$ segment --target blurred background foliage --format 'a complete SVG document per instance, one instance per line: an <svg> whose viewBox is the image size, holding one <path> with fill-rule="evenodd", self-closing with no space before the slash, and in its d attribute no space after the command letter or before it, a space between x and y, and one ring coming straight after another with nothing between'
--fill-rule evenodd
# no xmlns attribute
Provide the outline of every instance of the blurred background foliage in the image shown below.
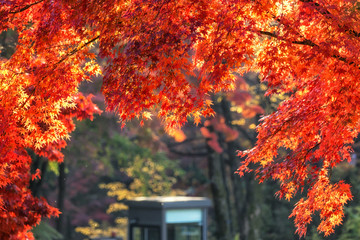
<svg viewBox="0 0 360 240"><path fill-rule="evenodd" d="M292 220L288 218L295 201L276 200L275 193L278 189L277 183L269 181L259 185L251 174L240 178L234 173L241 160L236 154L236 150L243 150L252 147L256 140L256 125L264 113L270 114L286 96L275 95L269 98L263 96L267 86L260 82L256 74L250 73L242 77L238 76L237 92L222 93L212 96L213 106L217 114L215 117L206 119L197 127L190 120L188 124L169 135L165 133L160 121L154 117L141 128L138 121L129 122L122 130L115 116L106 112L91 121L87 120L77 123L77 128L72 135L68 148L64 150L65 158L65 186L63 199L59 198L60 166L52 161L48 163L43 180L36 191L39 196L44 196L56 206L63 200L61 227L55 219L43 221L53 226L66 239L88 239L103 236L118 236L126 238L127 230L127 206L123 203L127 199L138 196L181 195L209 197L213 202L209 217L209 240L225 239L268 240L298 239ZM336 229L336 233L328 238L318 234L316 230L317 219L311 224L305 240L336 239L345 240L358 239L360 226L360 213L359 205L360 177L357 159L360 149L355 143L352 163L344 163L332 171L333 180L343 179L352 184L354 199L346 209L346 217L342 226ZM96 80L94 85L86 85L82 87L82 92L94 94L94 99L103 110L103 100L99 90L100 84Z"/></svg>
<svg viewBox="0 0 360 240"><path fill-rule="evenodd" d="M29 183L34 195L45 197L53 206L57 206L62 213L59 219L45 219L32 230L36 239L61 239L74 240L98 237L121 236L125 239L127 232L127 206L123 203L127 199L138 196L173 195L204 196L214 201L209 216L209 240L272 240L297 239L292 219L288 219L295 201L278 200L273 196L279 188L276 182L269 181L259 185L251 174L240 178L234 174L241 160L236 154L236 150L244 150L252 147L256 140L256 126L262 115L272 113L281 101L286 100L287 96L281 95L263 96L268 87L258 79L257 74L251 72L242 77L234 73L236 77L235 91L210 96L217 116L205 119L196 127L191 120L182 128L167 135L156 117L156 109L153 109L153 118L140 127L138 121L131 121L122 130L116 116L105 112L91 121L87 120L78 122L67 147L64 151L65 159L62 165L32 154L33 162L32 171L39 169L43 172L42 179ZM360 142L358 138L355 143L352 162L340 164L332 173L332 179L337 180L342 179L351 184L354 199L346 208L346 215L343 225L337 228L335 234L327 238L318 234L315 226L319 220L315 218L309 229L305 239L310 240L327 239L354 240L360 238L360 165L357 160L360 153ZM17 36L13 30L0 33L1 58L10 58L16 47ZM80 90L86 94L94 94L93 99L101 109L106 110L101 92L101 79L94 79L92 83L83 84Z"/></svg>

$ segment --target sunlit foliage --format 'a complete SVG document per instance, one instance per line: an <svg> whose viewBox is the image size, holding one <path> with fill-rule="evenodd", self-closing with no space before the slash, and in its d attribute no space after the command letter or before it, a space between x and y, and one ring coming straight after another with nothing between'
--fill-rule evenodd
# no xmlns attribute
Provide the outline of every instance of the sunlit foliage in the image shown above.
<svg viewBox="0 0 360 240"><path fill-rule="evenodd" d="M22 0L12 1L2 0L0 7L0 31L15 30L18 36L18 43L11 59L0 59L0 131L1 135L0 162L0 231L2 238L23 238L32 236L26 231L40 221L40 217L59 214L56 210L47 205L45 201L33 198L28 190L30 159L25 150L29 148L38 151L67 138L70 130L63 118L63 112L75 107L79 83L97 74L103 74L102 90L106 98L107 109L117 112L122 122L135 118L145 120L150 118L149 110L155 110L164 123L167 129L178 128L191 116L197 124L203 116L213 115L209 93L232 89L236 86L236 76L233 72L243 73L248 70L257 70L270 89L267 94L279 93L288 94L289 98L280 105L277 112L263 118L258 129L258 141L256 147L246 153L247 159L239 170L240 175L251 170L247 167L254 162L258 166L255 171L261 182L272 177L280 182L279 196L290 200L299 190L306 190L306 197L298 202L292 214L299 234L304 235L314 213L318 211L322 220L318 229L328 235L341 223L343 216L343 206L352 198L349 185L342 182L334 183L329 182L329 170L341 161L350 159L351 144L359 131L359 49L360 40L359 3L355 0L301 0L297 1L271 0L262 1L236 0L203 0L155 1L131 0L127 1L69 0ZM95 44L99 44L99 56L108 60L103 70L95 62L96 55L89 48ZM284 157L279 157L278 149L286 149L289 153Z"/></svg>

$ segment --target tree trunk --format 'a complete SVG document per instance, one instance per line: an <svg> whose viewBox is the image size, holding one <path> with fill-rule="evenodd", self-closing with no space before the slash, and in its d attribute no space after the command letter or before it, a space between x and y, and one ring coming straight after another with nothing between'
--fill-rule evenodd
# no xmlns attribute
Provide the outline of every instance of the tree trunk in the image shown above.
<svg viewBox="0 0 360 240"><path fill-rule="evenodd" d="M59 188L57 206L58 208L61 213L58 218L57 221L56 227L57 231L64 235L64 221L65 219L64 208L65 188L66 180L65 167L65 163L63 162L59 164L59 168L58 185Z"/></svg>
<svg viewBox="0 0 360 240"><path fill-rule="evenodd" d="M40 194L42 183L44 182L45 174L48 164L48 160L44 159L39 156L36 155L36 156L32 158L32 160L31 173L35 173L36 170L40 168L41 176L41 178L36 180L31 180L29 185L29 189L31 190L33 196L37 196L37 198Z"/></svg>
<svg viewBox="0 0 360 240"><path fill-rule="evenodd" d="M239 234L241 240L261 240L262 226L263 223L261 213L261 206L263 202L262 191L262 187L254 180L253 176L247 175L241 178L235 173L235 172L239 166L241 159L237 156L236 151L241 150L241 139L238 145L238 142L232 141L227 143L227 161L230 171L230 177L232 188L232 194L234 199L235 205L233 213L235 214L236 221L238 224ZM221 105L221 113L224 117L226 123L229 127L234 128L232 124L232 118L230 108L230 103L224 98L222 98ZM248 134L242 134L249 140L255 145L255 140ZM246 129L242 129L241 133L246 133Z"/></svg>
<svg viewBox="0 0 360 240"><path fill-rule="evenodd" d="M214 205L216 224L217 229L216 232L216 239L221 240L232 240L234 237L232 229L231 215L229 209L229 194L227 190L227 184L224 177L223 170L224 169L223 162L220 155L215 152L208 146L209 155L208 160L209 178L211 182L211 188L213 201Z"/></svg>
<svg viewBox="0 0 360 240"><path fill-rule="evenodd" d="M211 182L211 189L213 197L214 206L217 229L216 233L217 239L222 240L233 240L236 234L237 224L236 217L234 209L234 201L231 200L232 196L229 185L229 172L225 163L225 153L216 153L207 143L208 159L209 178ZM226 149L226 144L221 134L216 133L219 139L219 143L222 145L223 149ZM221 112L221 107L217 102L213 108L217 113ZM213 133L215 132L212 126L207 126L208 130Z"/></svg>

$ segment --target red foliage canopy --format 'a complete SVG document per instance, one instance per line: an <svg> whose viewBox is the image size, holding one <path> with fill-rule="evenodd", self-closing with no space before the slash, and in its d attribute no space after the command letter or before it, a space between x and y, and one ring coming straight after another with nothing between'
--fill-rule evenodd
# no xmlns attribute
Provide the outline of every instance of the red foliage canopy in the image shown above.
<svg viewBox="0 0 360 240"><path fill-rule="evenodd" d="M192 115L197 123L201 117L213 114L206 94L233 88L235 77L232 72L241 73L248 70L258 70L270 88L269 94L282 92L291 95L274 114L264 117L258 129L258 144L246 154L247 158L238 172L247 172L249 163L257 163L259 167L255 171L261 181L271 177L281 182L280 197L290 198L305 185L309 186L306 197L296 205L293 214L300 235L304 234L314 212L319 210L322 221L318 229L329 235L335 226L341 223L343 206L351 197L349 186L341 182L333 184L329 180L329 169L345 159L349 159L350 145L358 134L359 124L359 51L360 41L359 3L355 0L301 0L297 1L277 0L177 0L127 0L104 1L92 0L0 0L0 32L11 28L16 30L19 36L16 51L10 59L0 61L0 114L1 152L0 169L0 238L20 236L39 221L40 217L57 213L43 201L32 198L27 188L30 159L24 149L28 148L38 151L45 149L67 137L70 129L63 117L65 111L75 106L77 89L80 82L101 71L90 48L95 42L99 42L100 56L107 59L102 90L106 98L108 110L116 110L123 121L137 117L149 119L148 109L156 109L168 128L177 127ZM280 148L285 150L284 157L277 154ZM97 109L90 107L90 115Z"/></svg>

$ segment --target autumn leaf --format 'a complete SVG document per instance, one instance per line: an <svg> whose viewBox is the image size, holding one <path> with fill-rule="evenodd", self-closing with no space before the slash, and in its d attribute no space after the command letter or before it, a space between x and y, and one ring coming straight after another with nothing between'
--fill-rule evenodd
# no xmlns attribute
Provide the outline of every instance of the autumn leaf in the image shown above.
<svg viewBox="0 0 360 240"><path fill-rule="evenodd" d="M91 80L92 75L102 74L103 80L102 90L109 111L116 111L122 124L134 118L150 118L148 112L158 108L157 116L162 119L167 130L180 128L190 118L196 125L214 113L207 96L222 91L234 90L234 86L241 90L232 96L232 100L244 108L245 115L263 114L260 108L245 108L251 99L240 76L248 71L257 71L268 88L267 96L277 93L289 96L274 113L262 118L258 131L257 144L246 156L239 173L254 166L256 175L263 181L270 177L279 181L282 195L289 198L306 185L309 190L293 211L299 235L304 235L313 212L306 210L311 207L323 217L318 229L328 236L343 217L343 206L351 199L350 190L343 183L327 184L329 170L349 157L350 146L358 135L360 119L359 87L360 11L354 10L357 0L321 1L306 0L294 1L219 1L215 0L183 1L118 1L114 2L90 0L70 1L66 0L50 1L21 0L17 1L2 1L0 8L0 32L15 29L18 39L15 51L10 59L0 59L0 129L2 143L0 149L0 190L1 194L0 209L0 239L31 239L29 231L43 217L59 214L44 201L33 197L27 188L30 177L29 171L31 160L24 149L32 149L61 162L59 141L66 139L74 128L72 117L79 119L90 118L101 111L91 103L91 98L78 96L80 82ZM221 152L217 139L205 132L213 149ZM290 153L278 162L279 149L287 149ZM107 60L102 70L95 61L96 56ZM90 49L95 43L99 48L99 57ZM319 162L323 163L320 169L308 171ZM317 186L324 191L315 191Z"/></svg>
<svg viewBox="0 0 360 240"><path fill-rule="evenodd" d="M184 142L182 141L186 140L186 136L184 132L180 129L174 129L170 131L169 134L171 136L175 139L176 142Z"/></svg>

